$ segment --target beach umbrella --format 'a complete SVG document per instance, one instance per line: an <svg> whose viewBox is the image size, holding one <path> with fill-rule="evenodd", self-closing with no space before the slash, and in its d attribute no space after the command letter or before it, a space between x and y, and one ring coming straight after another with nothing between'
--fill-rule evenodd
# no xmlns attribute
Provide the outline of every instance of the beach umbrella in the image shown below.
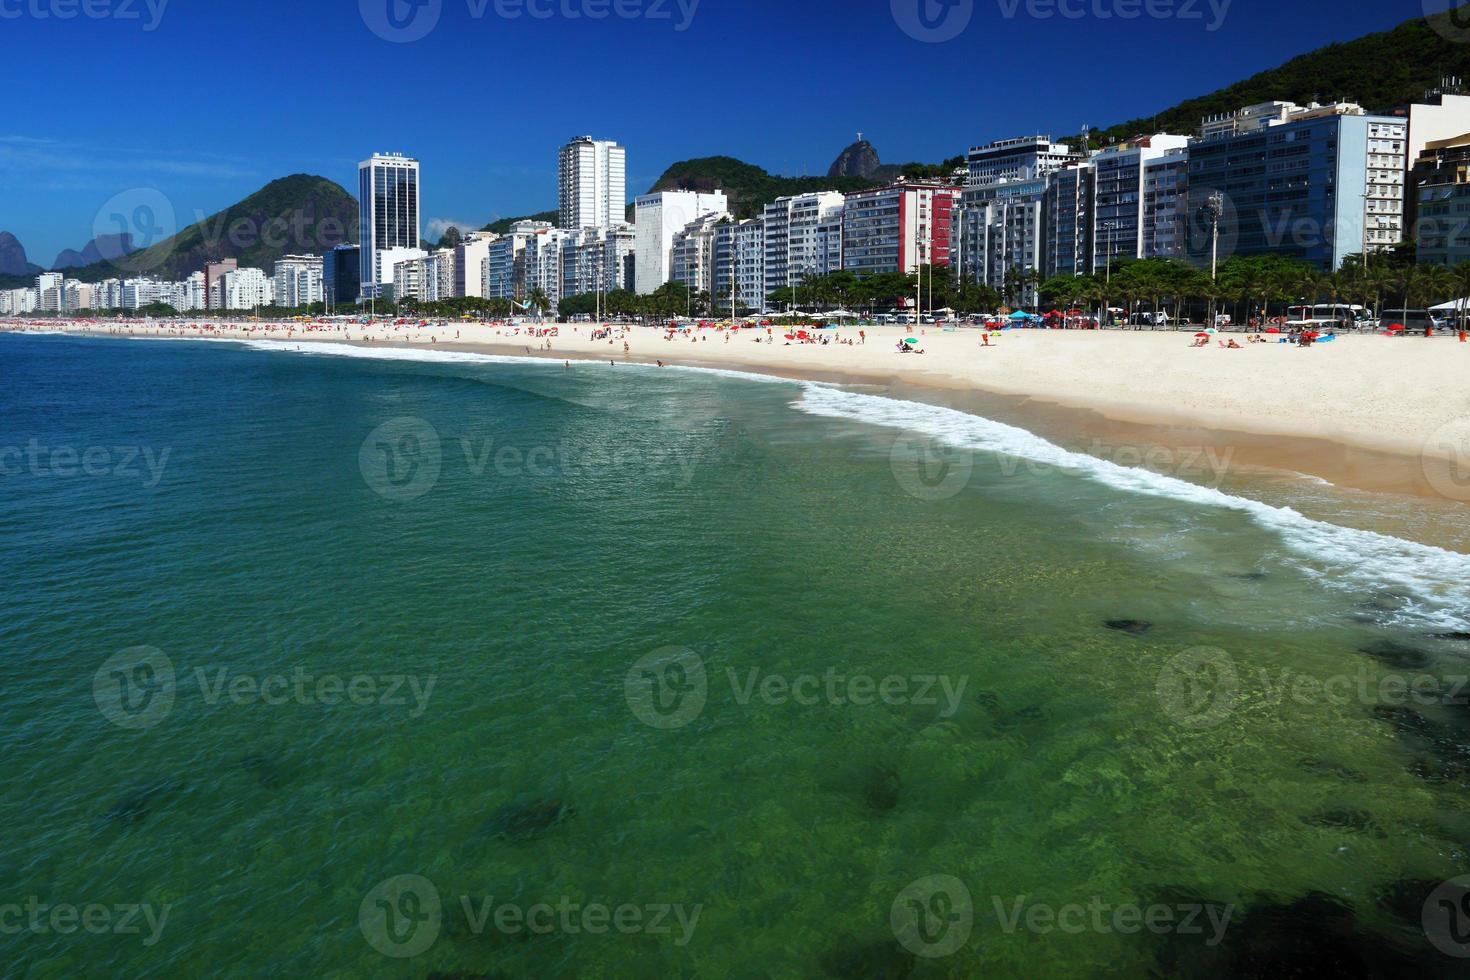
<svg viewBox="0 0 1470 980"><path fill-rule="evenodd" d="M918 344L920 341L916 338L909 337L911 338L905 338L904 342L911 345Z"/></svg>
<svg viewBox="0 0 1470 980"><path fill-rule="evenodd" d="M1274 334L1278 334L1281 332L1279 327L1270 327L1265 330L1266 333Z"/></svg>
<svg viewBox="0 0 1470 980"><path fill-rule="evenodd" d="M1206 329L1206 334L1212 336L1218 333L1217 328L1211 327Z"/></svg>
<svg viewBox="0 0 1470 980"><path fill-rule="evenodd" d="M1390 332L1398 332L1406 330L1406 327L1402 324L1395 323L1386 328Z"/></svg>
<svg viewBox="0 0 1470 980"><path fill-rule="evenodd" d="M1200 332L1193 335L1197 338L1208 338L1211 334L1204 332Z"/></svg>

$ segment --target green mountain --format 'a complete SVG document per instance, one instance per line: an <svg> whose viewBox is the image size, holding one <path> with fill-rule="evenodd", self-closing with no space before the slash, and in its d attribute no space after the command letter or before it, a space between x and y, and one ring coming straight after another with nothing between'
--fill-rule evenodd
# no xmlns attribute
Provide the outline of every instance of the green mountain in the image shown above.
<svg viewBox="0 0 1470 980"><path fill-rule="evenodd" d="M358 205L356 199L337 183L320 176L298 174L278 179L236 204L140 251L67 271L68 276L87 282L144 274L171 280L183 280L212 260L235 258L242 267L258 267L270 271L275 261L285 254L319 254L339 244L358 241Z"/></svg>
<svg viewBox="0 0 1470 980"><path fill-rule="evenodd" d="M782 196L826 190L836 190L850 193L883 185L881 178L815 176L794 178L772 175L762 168L728 156L714 156L683 161L671 165L648 191L688 190L708 193L715 190L723 190L730 199L731 211L742 218L755 216L767 204Z"/></svg>
<svg viewBox="0 0 1470 980"><path fill-rule="evenodd" d="M1137 118L1093 133L1093 146L1146 133L1164 132L1192 135L1205 117L1230 113L1248 105L1276 100L1302 103L1341 100L1357 102L1370 111L1382 111L1423 98L1427 92L1438 89L1447 77L1470 78L1470 29L1456 25L1448 12L1409 20L1390 30L1327 46L1209 94L1190 99L1150 116Z"/></svg>
<svg viewBox="0 0 1470 980"><path fill-rule="evenodd" d="M508 233L512 224L516 222L528 220L541 221L555 225L559 219L559 212L554 210L530 215L501 219L485 226L481 230L498 234L504 234Z"/></svg>

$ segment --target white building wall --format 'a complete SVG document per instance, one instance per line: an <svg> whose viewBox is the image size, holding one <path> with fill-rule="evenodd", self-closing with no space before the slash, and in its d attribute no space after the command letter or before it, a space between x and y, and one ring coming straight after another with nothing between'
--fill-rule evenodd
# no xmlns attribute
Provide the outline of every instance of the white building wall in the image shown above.
<svg viewBox="0 0 1470 980"><path fill-rule="evenodd" d="M665 191L639 197L635 203L636 258L635 263L635 288L639 294L649 295L671 278L671 253L674 236L698 217L710 213L727 211L728 197L721 191L705 194L688 191Z"/></svg>

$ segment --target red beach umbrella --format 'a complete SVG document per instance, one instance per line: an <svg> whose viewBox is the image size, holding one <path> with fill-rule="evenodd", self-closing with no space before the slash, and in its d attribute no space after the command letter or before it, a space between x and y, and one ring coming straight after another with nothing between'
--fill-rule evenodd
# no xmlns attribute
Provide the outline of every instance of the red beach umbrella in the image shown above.
<svg viewBox="0 0 1470 980"><path fill-rule="evenodd" d="M1211 334L1200 332L1193 335L1197 338L1208 338Z"/></svg>
<svg viewBox="0 0 1470 980"><path fill-rule="evenodd" d="M1281 331L1279 327L1270 327L1265 330L1266 333L1279 334Z"/></svg>
<svg viewBox="0 0 1470 980"><path fill-rule="evenodd" d="M1398 332L1403 331L1407 328L1402 324L1396 323L1391 325L1386 329L1390 332Z"/></svg>

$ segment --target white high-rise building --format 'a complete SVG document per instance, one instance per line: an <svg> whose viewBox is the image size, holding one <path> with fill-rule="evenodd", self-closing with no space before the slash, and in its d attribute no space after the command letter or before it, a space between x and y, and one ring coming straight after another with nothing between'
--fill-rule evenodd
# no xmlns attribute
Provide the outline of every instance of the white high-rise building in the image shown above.
<svg viewBox="0 0 1470 980"><path fill-rule="evenodd" d="M263 270L256 268L238 268L225 273L222 286L224 297L223 308L229 310L244 310L259 306L268 306L274 303L274 282Z"/></svg>
<svg viewBox="0 0 1470 980"><path fill-rule="evenodd" d="M277 303L282 307L297 308L323 302L323 260L321 256L301 255L285 255L274 264L274 287Z"/></svg>
<svg viewBox="0 0 1470 980"><path fill-rule="evenodd" d="M846 198L841 192L829 191L782 197L766 206L763 212L766 280L764 290L766 295L778 288L799 285L803 276L824 274L841 267L841 220ZM832 244L832 229L834 222L837 229L837 242ZM830 259L835 250L836 264L832 265Z"/></svg>
<svg viewBox="0 0 1470 980"><path fill-rule="evenodd" d="M613 141L597 140L586 136L574 138L561 148L559 156L559 227L569 231L578 231L587 227L609 228L625 222L626 196L626 170L625 149Z"/></svg>
<svg viewBox="0 0 1470 980"><path fill-rule="evenodd" d="M454 273L455 281L452 295L458 297L482 297L484 293L484 266L488 256L491 243L498 238L498 234L487 232L473 232L455 247Z"/></svg>
<svg viewBox="0 0 1470 980"><path fill-rule="evenodd" d="M64 275L60 273L43 273L36 278L36 288L38 296L39 307L40 311L64 311L65 304Z"/></svg>
<svg viewBox="0 0 1470 980"><path fill-rule="evenodd" d="M378 295L380 285L392 282L392 265L385 266L383 253L392 249L404 248L417 250L420 246L420 164L416 159L396 154L377 154L359 164L360 255L363 296Z"/></svg>
<svg viewBox="0 0 1470 980"><path fill-rule="evenodd" d="M657 288L670 280L673 242L675 236L697 218L707 214L728 211L728 201L724 192L700 193L689 191L664 191L638 197L635 203L636 220L635 225L636 247L635 279L637 292L645 295L653 293Z"/></svg>

